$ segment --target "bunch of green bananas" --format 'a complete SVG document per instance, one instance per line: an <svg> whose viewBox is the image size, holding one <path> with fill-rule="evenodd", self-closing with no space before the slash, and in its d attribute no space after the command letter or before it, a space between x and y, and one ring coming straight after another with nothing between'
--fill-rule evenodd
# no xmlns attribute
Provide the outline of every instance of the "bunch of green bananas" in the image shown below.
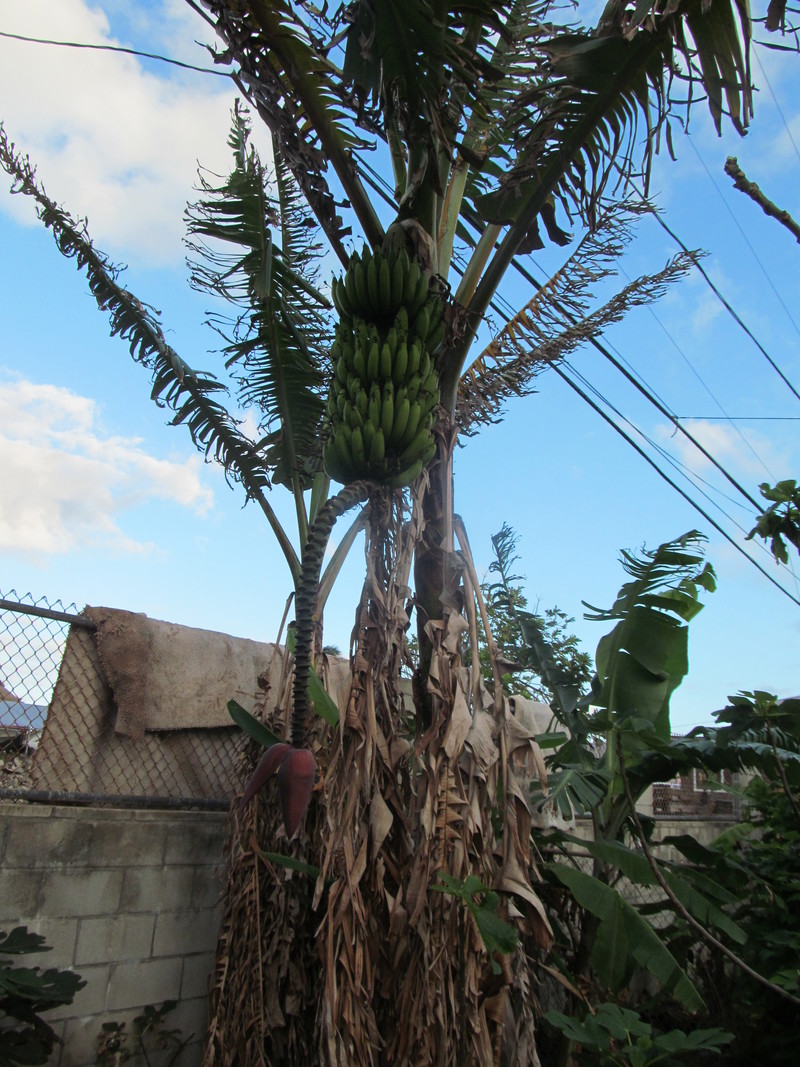
<svg viewBox="0 0 800 1067"><path fill-rule="evenodd" d="M366 249L361 256L354 254L343 279L333 279L332 297L340 317L331 351L334 372L328 403L329 435L323 449L324 468L331 478L344 484L367 479L395 488L411 484L436 450L432 430L439 401L439 383L432 356L444 338L443 302L431 293L429 279L404 251L385 253Z"/></svg>

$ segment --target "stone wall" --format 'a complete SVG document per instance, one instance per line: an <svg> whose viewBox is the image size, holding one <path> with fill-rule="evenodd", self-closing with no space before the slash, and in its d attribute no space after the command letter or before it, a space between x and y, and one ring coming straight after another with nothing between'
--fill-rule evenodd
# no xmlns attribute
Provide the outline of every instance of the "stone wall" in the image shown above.
<svg viewBox="0 0 800 1067"><path fill-rule="evenodd" d="M0 803L0 930L22 925L44 936L54 950L19 961L46 968L74 969L88 982L71 1004L44 1015L65 1043L47 1067L87 1067L95 1063L96 1038L103 1022L129 1022L144 1006L170 1000L180 1001L168 1024L196 1037L178 1061L180 1067L199 1067L207 1013L206 997L219 923L220 869L226 817L224 813L136 810Z"/></svg>

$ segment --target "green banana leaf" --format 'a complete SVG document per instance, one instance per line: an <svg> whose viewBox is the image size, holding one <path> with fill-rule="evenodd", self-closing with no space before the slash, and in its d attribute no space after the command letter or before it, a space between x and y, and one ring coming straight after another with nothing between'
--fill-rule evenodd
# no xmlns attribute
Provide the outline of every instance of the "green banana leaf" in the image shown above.
<svg viewBox="0 0 800 1067"><path fill-rule="evenodd" d="M636 963L644 968L660 982L665 990L692 1012L702 1009L705 1005L699 992L650 924L617 891L585 872L573 867L551 862L547 868L571 891L579 905L600 919L598 935L592 948L591 960L599 983L615 992L620 991L631 977Z"/></svg>

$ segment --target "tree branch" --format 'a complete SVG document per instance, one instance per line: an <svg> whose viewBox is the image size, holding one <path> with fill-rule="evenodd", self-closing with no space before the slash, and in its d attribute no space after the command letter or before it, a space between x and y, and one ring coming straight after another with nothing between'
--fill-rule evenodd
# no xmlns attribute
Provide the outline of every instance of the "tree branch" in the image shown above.
<svg viewBox="0 0 800 1067"><path fill-rule="evenodd" d="M757 184L749 180L739 166L736 157L728 157L724 166L725 173L731 177L736 189L743 192L761 208L765 214L778 220L795 238L800 244L800 226L786 210L780 208L765 195Z"/></svg>

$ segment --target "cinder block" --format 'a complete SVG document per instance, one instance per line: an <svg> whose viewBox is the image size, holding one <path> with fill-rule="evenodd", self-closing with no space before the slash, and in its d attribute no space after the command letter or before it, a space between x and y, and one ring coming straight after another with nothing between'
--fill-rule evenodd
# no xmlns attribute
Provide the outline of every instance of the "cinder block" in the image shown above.
<svg viewBox="0 0 800 1067"><path fill-rule="evenodd" d="M4 865L5 844L11 816L7 814L5 805L0 804L0 865Z"/></svg>
<svg viewBox="0 0 800 1067"><path fill-rule="evenodd" d="M208 999L204 996L193 999L182 1000L173 1012L168 1015L167 1020L169 1027L180 1029L182 1038L187 1039L191 1037L191 1055L189 1048L185 1054L188 1064L200 1064L202 1060L202 1049L208 1024ZM184 1059L179 1059L178 1063L182 1064Z"/></svg>
<svg viewBox="0 0 800 1067"><path fill-rule="evenodd" d="M75 964L148 959L152 953L154 918L153 914L128 915L121 914L113 916L82 918L78 930Z"/></svg>
<svg viewBox="0 0 800 1067"><path fill-rule="evenodd" d="M157 916L152 953L153 957L181 955L189 953L211 952L215 949L220 921L219 912L211 909L175 912L162 912Z"/></svg>
<svg viewBox="0 0 800 1067"><path fill-rule="evenodd" d="M85 1067L96 1064L97 1038L101 1029L102 1022L106 1021L104 1015L100 1014L87 1017L70 1019L65 1022L63 1036L64 1044L57 1062L59 1067Z"/></svg>
<svg viewBox="0 0 800 1067"><path fill-rule="evenodd" d="M42 870L0 869L0 928L21 925L19 919L21 915L37 915L43 905L45 874Z"/></svg>
<svg viewBox="0 0 800 1067"><path fill-rule="evenodd" d="M227 871L221 866L214 867L195 867L193 874L193 884L191 896L191 906L198 909L219 909L222 894L227 881Z"/></svg>
<svg viewBox="0 0 800 1067"><path fill-rule="evenodd" d="M54 967L61 968L69 968L75 961L75 947L78 929L78 921L73 918L54 918L43 916L36 916L30 919L21 918L16 925L25 925L31 932L44 936L46 945L52 950L27 957L33 965L37 965L45 969Z"/></svg>
<svg viewBox="0 0 800 1067"><path fill-rule="evenodd" d="M56 815L45 818L27 819L12 819L8 828L5 852L5 863L7 867L29 868L46 867L84 866L88 860L92 833L91 821L60 817Z"/></svg>
<svg viewBox="0 0 800 1067"><path fill-rule="evenodd" d="M120 821L98 823L94 828L91 850L91 862L96 866L110 867L125 866L162 866L164 859L164 846L167 827L163 822L142 822L137 819L129 819L124 822Z"/></svg>
<svg viewBox="0 0 800 1067"><path fill-rule="evenodd" d="M174 824L168 828L164 860L167 865L187 864L198 865L217 864L221 861L224 841L226 816L222 813L209 813L204 815L202 821L198 819Z"/></svg>
<svg viewBox="0 0 800 1067"><path fill-rule="evenodd" d="M214 952L183 956L183 970L181 988L181 1000L207 996L214 966Z"/></svg>
<svg viewBox="0 0 800 1067"><path fill-rule="evenodd" d="M27 818L36 819L44 817L48 817L55 814L60 810L50 805L23 803L12 801L0 801L0 819L7 817L19 818L23 819Z"/></svg>
<svg viewBox="0 0 800 1067"><path fill-rule="evenodd" d="M87 984L77 992L71 1004L60 1006L44 1013L44 1018L52 1024L52 1020L67 1020L102 1014L105 1010L110 969L106 964L97 966L86 966L74 969Z"/></svg>
<svg viewBox="0 0 800 1067"><path fill-rule="evenodd" d="M111 1017L117 1012L150 1004L159 1004L168 999L179 1000L179 995L182 970L182 958L177 958L162 959L118 964L112 968L108 988L107 1009Z"/></svg>
<svg viewBox="0 0 800 1067"><path fill-rule="evenodd" d="M132 1023L135 1017L141 1013L140 1007L125 1011L67 1021L65 1025L65 1044L57 1067L95 1067L97 1040L104 1023L125 1023L127 1033L133 1033ZM203 1057L203 1047L207 1022L207 1010L205 1002L200 999L177 1005L175 1010L167 1015L165 1021L168 1029L179 1029L181 1038L191 1040L176 1062L177 1067L200 1067ZM168 1051L149 1051L151 1067L165 1067L174 1052ZM125 1061L127 1067L148 1067L147 1061L139 1054ZM133 1041L124 1046L128 1049L133 1049Z"/></svg>
<svg viewBox="0 0 800 1067"><path fill-rule="evenodd" d="M162 867L138 867L125 869L125 878L121 898L121 910L128 912L175 910L191 906L192 902L193 868L189 867L168 868Z"/></svg>
<svg viewBox="0 0 800 1067"><path fill-rule="evenodd" d="M43 888L42 914L56 916L75 917L116 914L119 909L124 874L123 870L67 870L51 871L45 882Z"/></svg>

